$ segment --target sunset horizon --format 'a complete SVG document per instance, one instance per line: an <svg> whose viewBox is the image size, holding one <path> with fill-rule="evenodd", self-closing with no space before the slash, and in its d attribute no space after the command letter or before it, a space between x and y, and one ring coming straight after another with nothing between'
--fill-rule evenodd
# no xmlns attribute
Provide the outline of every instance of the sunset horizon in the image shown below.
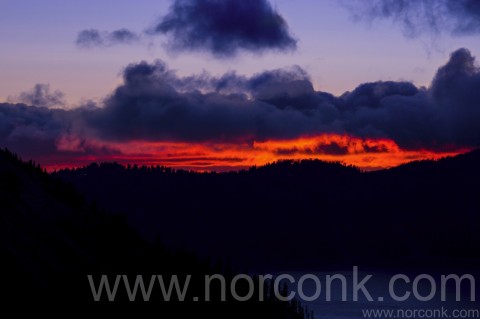
<svg viewBox="0 0 480 319"><path fill-rule="evenodd" d="M65 319L72 313L95 317L251 319L479 318L480 267L480 0L0 0L0 246L3 312L11 306L16 313L34 310L37 315Z"/></svg>
<svg viewBox="0 0 480 319"><path fill-rule="evenodd" d="M393 167L415 160L435 159L467 152L478 147L477 142L462 131L475 128L475 118L466 113L451 118L452 106L434 103L447 93L442 86L453 81L464 81L465 76L476 79L478 74L475 59L467 49L459 49L453 53L445 65L440 67L430 86L418 88L410 82L381 81L365 83L339 96L315 90L308 74L299 67L269 70L247 77L231 71L219 77L203 74L180 77L163 62L130 64L123 70L123 82L99 104L91 101L73 108L65 105L63 93L51 90L48 85L40 84L0 105L5 121L10 121L3 136L3 145L29 159L35 160L48 170L80 166L93 162L115 161L128 164L149 165L161 165L201 171L235 170L287 159L316 159L342 162L368 171ZM460 112L477 112L466 103L456 106ZM158 102L158 112L150 107ZM418 116L424 118L425 122L419 122Z"/></svg>
<svg viewBox="0 0 480 319"><path fill-rule="evenodd" d="M175 169L202 172L232 172L262 166L280 161L318 160L326 162L333 162L356 167L363 171L371 171L387 169L417 161L435 160L467 153L476 149L470 148L439 151L425 150L401 150L392 140L378 139L366 139L337 135L324 135L315 137L302 137L297 139L256 142L249 144L230 145L226 144L206 143L197 144L189 143L161 142L154 143L134 142L118 145L110 144L111 154L96 156L61 156L50 158L22 158L28 161L33 161L49 172L64 169L84 167L94 163L116 163L126 166L160 166ZM320 149L327 149L323 152L319 152Z"/></svg>
<svg viewBox="0 0 480 319"><path fill-rule="evenodd" d="M447 17L452 22L441 27L422 23L422 14L445 14L440 3L436 11L430 12L429 4L407 5L401 10L387 2L372 2L364 5L354 1L347 5L339 1L307 2L330 17L317 23L325 28L319 31L338 51L331 51L329 46L320 46L298 14L312 23L315 19L302 7L279 0L272 5L269 1L242 5L233 0L232 7L199 1L182 0L158 3L153 0L142 0L146 9L157 5L164 15L153 19L135 17L122 28L120 19L109 16L100 30L98 21L85 19L62 7L73 20L60 36L36 41L26 32L18 40L9 33L5 33L6 49L3 54L8 67L0 83L0 145L41 164L48 169L79 166L95 161L117 161L123 163L173 166L197 170L233 170L285 159L318 159L343 162L367 170L393 167L413 160L432 159L462 153L479 147L478 117L480 112L474 87L479 81L480 73L475 55L480 49L475 37L475 24L466 25L457 17L469 13L452 10ZM36 57L14 54L19 41L39 51ZM442 48L426 50L417 44L423 41L437 41ZM394 19L415 11L419 14L406 25ZM38 74L25 73L20 63L37 65ZM22 10L9 1L3 1L4 12ZM87 3L84 9L105 11L109 6ZM327 30L342 22L343 38ZM396 42L373 51L366 48L392 39ZM42 20L38 27L48 33L55 23ZM229 10L235 10L236 23L222 18ZM52 44L70 54L53 51L45 56ZM50 59L56 55L63 68L58 70ZM363 20L370 18L376 23L369 27L363 26ZM120 16L128 13L120 4L116 13ZM253 11L259 20L253 23L247 16ZM349 37L362 37L365 45L360 45ZM270 23L266 29L261 19ZM43 70L43 61L50 66ZM142 11L140 4L135 10Z"/></svg>

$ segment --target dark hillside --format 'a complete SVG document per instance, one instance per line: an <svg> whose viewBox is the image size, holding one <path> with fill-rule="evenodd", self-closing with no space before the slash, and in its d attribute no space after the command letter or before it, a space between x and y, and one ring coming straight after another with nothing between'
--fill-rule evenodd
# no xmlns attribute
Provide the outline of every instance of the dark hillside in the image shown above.
<svg viewBox="0 0 480 319"><path fill-rule="evenodd" d="M99 206L125 213L134 226L149 239L160 233L164 242L173 246L188 247L202 254L222 256L251 269L294 269L332 267L355 264L373 266L473 267L480 262L480 151L467 154L435 161L415 162L392 169L367 173L340 164L317 161L284 161L239 172L223 173L199 173L173 170L163 167L125 167L113 163L93 164L85 168L61 171L53 174L72 184L91 200L96 200Z"/></svg>

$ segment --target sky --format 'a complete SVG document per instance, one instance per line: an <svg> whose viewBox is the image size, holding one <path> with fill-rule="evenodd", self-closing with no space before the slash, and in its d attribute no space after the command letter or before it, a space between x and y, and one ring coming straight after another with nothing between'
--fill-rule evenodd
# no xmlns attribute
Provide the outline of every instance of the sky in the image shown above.
<svg viewBox="0 0 480 319"><path fill-rule="evenodd" d="M148 0L122 1L0 0L0 144L51 169L83 165L93 161L115 160L124 163L157 164L200 170L226 170L258 165L285 158L339 160L368 170L394 166L412 160L452 155L478 147L480 132L476 127L480 120L479 73L475 57L480 51L480 5L478 0L297 0L248 1L232 0Z"/></svg>

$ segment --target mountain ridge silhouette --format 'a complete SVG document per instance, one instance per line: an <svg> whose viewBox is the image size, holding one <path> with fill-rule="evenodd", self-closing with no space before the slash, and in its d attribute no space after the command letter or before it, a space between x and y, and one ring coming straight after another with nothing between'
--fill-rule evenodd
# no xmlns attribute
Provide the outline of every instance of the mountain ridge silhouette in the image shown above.
<svg viewBox="0 0 480 319"><path fill-rule="evenodd" d="M314 160L284 161L236 172L220 173L201 173L176 170L159 166L154 167L124 166L114 163L92 164L84 168L58 171L52 175L73 185L90 200L95 200L100 207L125 214L132 226L148 239L159 235L167 246L193 249L203 255L219 256L250 269L298 269L342 266L356 264L374 267L474 267L480 261L480 224L478 195L480 175L480 150L465 154L442 159L408 163L395 168L371 172L362 172L356 167Z"/></svg>

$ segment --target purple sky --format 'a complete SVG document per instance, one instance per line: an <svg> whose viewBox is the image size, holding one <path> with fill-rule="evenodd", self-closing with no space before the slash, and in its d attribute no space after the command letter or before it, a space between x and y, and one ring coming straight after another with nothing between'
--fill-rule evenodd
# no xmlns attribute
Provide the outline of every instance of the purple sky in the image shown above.
<svg viewBox="0 0 480 319"><path fill-rule="evenodd" d="M475 56L480 52L480 42L476 35L455 37L449 35L435 36L425 34L415 38L404 37L399 26L387 20L379 20L370 24L354 21L351 13L337 0L276 0L271 2L287 21L291 32L298 40L298 48L295 52L254 54L243 53L232 59L217 59L205 53L171 54L164 47L166 40L164 36L144 37L139 43L132 45L120 45L106 48L80 49L74 43L79 31L92 28L106 31L126 28L140 33L150 27L166 13L171 2L166 0L101 0L66 1L62 0L0 0L0 101L5 101L10 97L30 89L37 83L50 84L51 89L64 92L69 105L76 105L84 99L100 99L109 94L121 81L120 73L127 64L143 60L150 61L159 58L163 60L180 75L188 75L206 70L213 74L222 74L229 70L236 70L241 74L250 75L264 70L299 65L309 73L316 89L337 94L353 89L360 83L382 80L403 80L412 81L417 85L428 85L439 66L445 63L450 53L460 47L469 48Z"/></svg>

